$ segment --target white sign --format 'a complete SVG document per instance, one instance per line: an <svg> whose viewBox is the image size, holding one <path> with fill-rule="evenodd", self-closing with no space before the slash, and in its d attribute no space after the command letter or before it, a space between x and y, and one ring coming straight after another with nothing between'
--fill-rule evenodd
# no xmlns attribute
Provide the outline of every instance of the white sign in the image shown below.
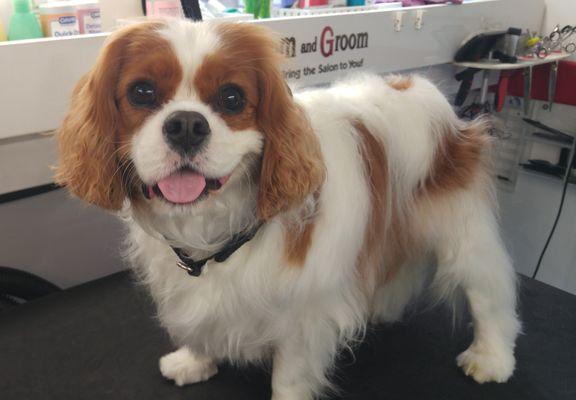
<svg viewBox="0 0 576 400"><path fill-rule="evenodd" d="M280 19L255 22L266 25L278 32L283 38L283 50L288 58L284 70L286 78L296 86L326 83L354 71L367 70L382 73L417 68L450 62L465 38L472 34L491 29L506 29L511 26L535 30L539 28L544 6L543 0L485 0L456 5L446 5L369 11L361 13L355 13ZM523 12L518 12L520 5Z"/></svg>
<svg viewBox="0 0 576 400"><path fill-rule="evenodd" d="M327 24L318 32L312 36L307 35L287 36L282 39L282 51L289 60L294 59L296 63L288 62L284 69L285 78L292 81L298 81L304 78L308 80L315 80L321 75L332 74L336 72L346 72L363 68L365 64L365 60L369 55L369 35L368 31L350 32L341 32L335 31L331 24Z"/></svg>

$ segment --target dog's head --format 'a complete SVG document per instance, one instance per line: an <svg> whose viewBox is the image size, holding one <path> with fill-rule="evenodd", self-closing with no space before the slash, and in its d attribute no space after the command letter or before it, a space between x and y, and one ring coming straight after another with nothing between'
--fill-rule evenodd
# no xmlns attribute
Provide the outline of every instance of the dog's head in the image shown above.
<svg viewBox="0 0 576 400"><path fill-rule="evenodd" d="M210 207L216 198L226 196L237 187L252 185L257 194L254 206L262 220L288 210L318 188L325 177L319 147L304 113L295 103L279 68L278 42L269 30L252 24L211 24L174 21L169 23L152 22L131 26L112 34L98 58L95 67L79 82L72 99L70 110L59 132L60 162L56 176L58 182L86 201L109 210L119 210L125 201L140 204L156 213L201 211Z"/></svg>

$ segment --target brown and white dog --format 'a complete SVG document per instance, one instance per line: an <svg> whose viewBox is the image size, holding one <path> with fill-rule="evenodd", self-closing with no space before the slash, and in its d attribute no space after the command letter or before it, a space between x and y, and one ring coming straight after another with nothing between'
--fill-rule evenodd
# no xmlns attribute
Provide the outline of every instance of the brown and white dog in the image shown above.
<svg viewBox="0 0 576 400"><path fill-rule="evenodd" d="M514 371L514 346L519 327L516 311L515 276L498 231L491 180L486 164L488 141L483 122L468 124L458 120L444 96L428 81L419 77L361 75L326 88L291 94L280 71L277 41L269 30L250 24L216 24L175 21L138 24L112 34L93 68L77 86L69 112L58 135L61 159L56 179L87 202L122 213L129 228L129 257L157 303L159 319L180 349L160 359L161 374L181 385L203 381L216 374L218 360L255 362L272 358L273 400L307 400L331 385L327 378L337 350L358 339L369 321L396 321L426 286L440 299L449 299L457 289L466 294L476 330L472 344L456 361L477 382L506 381ZM209 257L223 248L233 236L243 232L257 233L222 262L208 261L199 277L191 277L177 266L179 259L171 247L178 247L194 259Z"/></svg>

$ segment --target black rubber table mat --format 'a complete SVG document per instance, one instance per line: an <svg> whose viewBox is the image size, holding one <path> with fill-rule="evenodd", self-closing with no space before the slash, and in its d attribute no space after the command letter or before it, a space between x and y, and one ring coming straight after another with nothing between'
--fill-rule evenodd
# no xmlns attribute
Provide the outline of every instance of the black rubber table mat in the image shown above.
<svg viewBox="0 0 576 400"><path fill-rule="evenodd" d="M57 294L17 308L0 316L0 400L125 399L264 400L270 397L270 372L268 367L236 368L221 364L219 374L207 382L182 388L164 379L158 371L158 358L174 349L154 318L154 309L144 290L133 283L129 273L120 273ZM576 400L576 297L538 282L522 278L520 297L521 313L524 324L524 334L518 339L516 375L507 383L478 385L465 376L455 365L454 359L458 353L466 348L471 338L471 330L464 315L456 325L447 310L435 309L413 315L394 325L372 327L363 343L352 354L342 353L334 379L342 390L341 394L328 397L332 399L366 400L421 399L456 400L493 399L520 400L535 399Z"/></svg>

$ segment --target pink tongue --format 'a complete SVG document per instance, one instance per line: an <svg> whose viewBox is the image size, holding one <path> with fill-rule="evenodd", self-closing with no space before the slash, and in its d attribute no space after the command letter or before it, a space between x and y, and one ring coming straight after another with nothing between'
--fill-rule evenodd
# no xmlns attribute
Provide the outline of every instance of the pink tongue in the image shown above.
<svg viewBox="0 0 576 400"><path fill-rule="evenodd" d="M197 199L203 191L206 185L206 181L203 175L190 171L179 171L159 181L157 184L165 199L173 203L189 203Z"/></svg>

